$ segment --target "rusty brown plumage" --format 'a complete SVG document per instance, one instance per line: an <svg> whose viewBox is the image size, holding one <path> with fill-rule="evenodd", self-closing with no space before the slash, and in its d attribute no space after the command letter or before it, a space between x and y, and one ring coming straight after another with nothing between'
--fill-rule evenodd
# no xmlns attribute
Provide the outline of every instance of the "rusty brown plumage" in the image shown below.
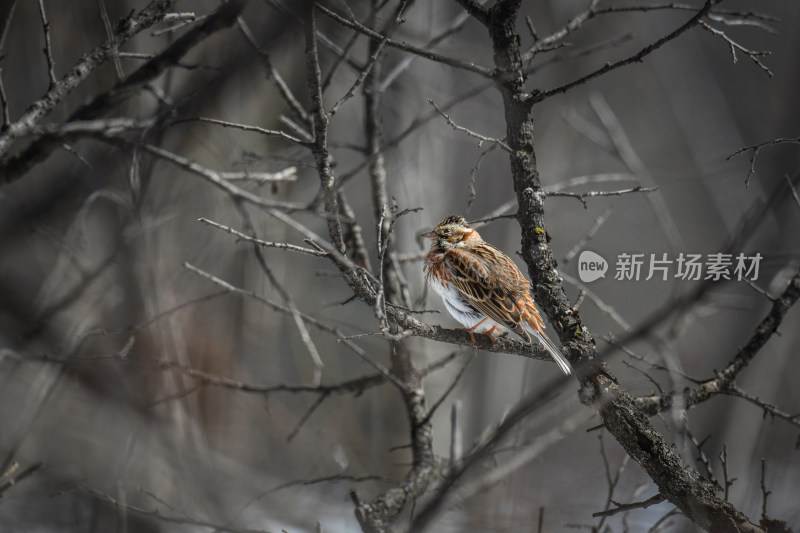
<svg viewBox="0 0 800 533"><path fill-rule="evenodd" d="M545 325L530 293L530 285L513 261L500 250L485 242L463 217L450 214L433 231L424 235L433 241L430 251L425 258L424 269L429 283L442 298L449 312L472 333L476 332L491 335L497 331L511 330L527 342L532 342L531 333L538 339L565 373L570 373L570 368L560 351L544 333Z"/></svg>

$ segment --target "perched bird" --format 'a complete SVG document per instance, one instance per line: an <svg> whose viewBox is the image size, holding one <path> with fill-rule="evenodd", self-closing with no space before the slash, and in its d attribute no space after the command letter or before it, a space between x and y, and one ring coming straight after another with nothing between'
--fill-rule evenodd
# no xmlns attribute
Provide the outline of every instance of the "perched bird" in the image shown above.
<svg viewBox="0 0 800 533"><path fill-rule="evenodd" d="M465 326L475 342L474 333L484 333L494 342L492 335L497 332L512 331L530 344L532 334L546 349L565 374L570 374L571 368L556 345L544 333L545 325L530 293L530 285L513 261L502 252L484 241L476 230L472 229L463 217L450 214L431 232L422 235L432 240L431 248L424 261L424 269L427 281L441 297L447 309L455 319Z"/></svg>

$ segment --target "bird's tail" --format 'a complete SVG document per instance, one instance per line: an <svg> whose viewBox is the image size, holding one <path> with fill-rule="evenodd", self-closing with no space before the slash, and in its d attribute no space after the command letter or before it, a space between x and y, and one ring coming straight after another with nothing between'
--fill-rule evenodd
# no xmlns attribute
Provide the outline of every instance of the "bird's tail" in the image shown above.
<svg viewBox="0 0 800 533"><path fill-rule="evenodd" d="M534 335L548 352L563 372L568 376L571 372L571 367L562 354L560 350L543 332L533 329L532 332Z"/></svg>

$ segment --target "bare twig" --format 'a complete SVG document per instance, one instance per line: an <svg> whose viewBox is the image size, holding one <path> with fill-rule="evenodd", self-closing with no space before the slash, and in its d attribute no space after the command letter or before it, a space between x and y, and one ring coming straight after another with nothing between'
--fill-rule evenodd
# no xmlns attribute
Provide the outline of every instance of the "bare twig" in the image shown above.
<svg viewBox="0 0 800 533"><path fill-rule="evenodd" d="M361 72L348 91L338 100L334 104L331 108L329 114L332 117L342 105L354 96L359 88L363 85L365 81L372 71L376 64L386 43L390 37L388 32L373 50L369 58L365 67Z"/></svg>
<svg viewBox="0 0 800 533"><path fill-rule="evenodd" d="M652 415L670 408L679 400L687 409L720 394L734 395L758 404L763 408L792 423L800 426L800 417L793 417L746 394L736 387L735 381L739 374L753 359L774 334L788 312L800 297L800 270L790 281L786 290L775 300L769 313L756 328L749 340L736 354L722 371L718 372L715 377L685 391L637 398L635 403L643 412Z"/></svg>
<svg viewBox="0 0 800 533"><path fill-rule="evenodd" d="M193 160L168 151L159 147L143 143L139 148L145 151L203 178L218 188L228 193L231 197L243 200L262 207L276 207L286 209L302 209L305 205L268 200L235 185L225 178L224 174L201 165Z"/></svg>
<svg viewBox="0 0 800 533"><path fill-rule="evenodd" d="M404 384L385 367L371 358L359 347L354 343L346 338L336 329L325 325L310 316L300 313L303 320L322 330L330 333L336 336L338 340L356 354L369 365L376 369L382 376L403 390ZM256 300L280 312L291 314L291 310L287 307L271 301L255 293L237 287L211 274L188 263L184 263L184 267L201 277L206 279L230 292L239 294Z"/></svg>
<svg viewBox="0 0 800 533"><path fill-rule="evenodd" d="M706 473L707 478L719 486L719 484L715 476L709 459L703 450L703 446L711 436L709 435L701 441L699 441L694 437L693 433L689 430L688 423L684 420L683 430L689 438L691 442L697 450L698 454L698 460L702 463Z"/></svg>
<svg viewBox="0 0 800 533"><path fill-rule="evenodd" d="M454 130L463 132L469 136L479 140L478 146L481 147L483 142L487 142L492 143L500 147L507 152L511 152L511 148L501 139L487 137L472 131L467 128L455 124L449 116L441 110L434 100L430 99L428 101L434 108L447 122Z"/></svg>
<svg viewBox="0 0 800 533"><path fill-rule="evenodd" d="M494 71L491 69L474 64L474 63L443 55L420 48L401 41L396 41L391 39L387 39L386 36L369 28L358 22L338 14L322 5L317 6L322 13L338 23L355 30L374 40L381 41L386 38L386 45L414 54L432 61L441 63L456 68L468 71L489 78L494 77Z"/></svg>
<svg viewBox="0 0 800 533"><path fill-rule="evenodd" d="M175 123L195 121L213 124L247 131L254 132L269 136L275 136L290 142L304 146L308 143L302 139L293 136L279 130L271 130L255 126L248 125L227 121L205 117L196 116L198 117L187 117L176 120Z"/></svg>
<svg viewBox="0 0 800 533"><path fill-rule="evenodd" d="M23 115L13 123L9 123L7 128L0 134L0 159L5 155L13 142L17 139L29 133L45 116L51 112L60 101L75 89L88 75L111 57L114 46L120 44L158 21L167 10L172 2L165 0L157 0L152 2L138 13L128 18L124 23L119 25L120 30L115 36L114 42L107 41L85 55L40 99L31 104ZM10 182L10 177L0 178L0 182Z"/></svg>
<svg viewBox="0 0 800 533"><path fill-rule="evenodd" d="M582 12L573 18L561 29L546 37L538 38L531 22L528 27L534 37L534 44L522 57L522 62L528 62L532 60L537 53L553 49L555 45L569 34L579 29L587 21L596 15L596 7L600 0L590 0L588 7Z"/></svg>
<svg viewBox="0 0 800 533"><path fill-rule="evenodd" d="M470 172L470 176L468 188L469 194L469 198L467 204L466 213L469 213L473 204L477 197L477 193L475 187L476 177L484 157L494 150L498 145L493 143L490 147L482 152Z"/></svg>
<svg viewBox="0 0 800 533"><path fill-rule="evenodd" d="M766 489L765 480L765 464L766 460L763 456L761 459L761 472L760 485L762 493L762 516L764 517L768 516L767 513L767 502L769 495L772 493Z"/></svg>
<svg viewBox="0 0 800 533"><path fill-rule="evenodd" d="M750 160L750 165L745 182L747 188L749 188L750 177L755 174L755 162L761 149L766 146L778 144L784 144L788 143L793 144L800 144L800 137L795 138L778 138L774 139L750 146L744 147L727 156L726 160L730 160L732 158L748 151L753 151Z"/></svg>
<svg viewBox="0 0 800 533"><path fill-rule="evenodd" d="M751 50L741 45L733 40L724 32L713 27L707 23L701 20L699 24L710 33L720 38L728 44L731 53L733 64L737 63L738 58L736 52L737 50L746 55L763 71L772 79L774 73L758 58L772 54L768 51L757 51Z"/></svg>
<svg viewBox="0 0 800 533"><path fill-rule="evenodd" d="M429 421L439 407L446 399L459 383L463 375L474 359L475 355L474 350L459 370L457 374L443 394L440 397L428 410L423 421Z"/></svg>
<svg viewBox="0 0 800 533"><path fill-rule="evenodd" d="M9 182L19 178L31 167L46 157L61 144L50 137L42 137L33 142L18 155L3 159L14 140L26 134L93 70L111 56L113 47L121 44L135 33L156 22L172 4L172 0L155 0L136 16L119 25L122 29L113 44L108 42L86 56L57 83L44 98L32 105L24 115L0 135L0 157L4 171L0 175L0 183ZM197 25L177 39L173 43L111 89L101 93L72 113L68 120L86 120L96 118L143 88L153 89L152 80L176 63L193 48L215 33L232 24L248 0L230 0L224 4L201 24Z"/></svg>
<svg viewBox="0 0 800 533"><path fill-rule="evenodd" d="M576 87L584 84L611 71L627 65L640 62L647 56L668 42L678 37L686 31L698 24L703 18L719 0L706 0L703 6L693 17L673 31L640 50L640 51L624 59L607 63L602 67L582 77L555 88L533 95L531 99L534 102L540 102L554 95L564 93Z"/></svg>
<svg viewBox="0 0 800 533"><path fill-rule="evenodd" d="M600 446L600 450L606 476L606 480L608 487L608 492L605 507L606 512L609 510L612 503L618 505L613 499L614 492L620 480L621 475L629 459L630 455L625 455L615 474L612 476L608 459L605 448L602 431L598 436ZM602 530L607 515L596 513L592 515L602 517L597 526L598 531Z"/></svg>
<svg viewBox="0 0 800 533"><path fill-rule="evenodd" d="M435 46L449 37L460 31L471 18L468 13L463 13L454 19L450 26L437 35L430 39L424 46L425 49L429 49ZM381 92L385 92L398 77L406 70L410 67L417 55L409 55L397 64L378 84L378 88Z"/></svg>
<svg viewBox="0 0 800 533"><path fill-rule="evenodd" d="M262 51L249 27L240 15L237 19L238 27L248 42L258 54L262 64L267 73L267 78L274 83L281 96L287 104L292 113L304 123L307 127L311 126L310 116L273 65L268 54Z"/></svg>
<svg viewBox="0 0 800 533"><path fill-rule="evenodd" d="M56 83L56 79L54 71L54 62L52 54L52 50L50 34L50 24L48 21L44 4L44 0L39 0L38 5L44 33L45 43L44 53L47 61L49 81L50 81L49 89L52 90Z"/></svg>
<svg viewBox="0 0 800 533"><path fill-rule="evenodd" d="M201 217L197 221L222 230L236 236L240 239L256 244L263 247L283 249L320 257L325 257L329 256L329 252L320 251L315 249L307 248L287 243L264 241L260 239L252 237L234 229L219 223Z"/></svg>
<svg viewBox="0 0 800 533"><path fill-rule="evenodd" d="M621 504L613 502L616 506L615 508L599 512L593 513L592 517L607 517L637 509L644 509L662 502L665 501L664 496L658 493L644 501L628 503L629 504Z"/></svg>
<svg viewBox="0 0 800 533"><path fill-rule="evenodd" d="M736 480L736 478L729 478L728 465L727 445L724 443L722 450L719 455L720 463L722 467L723 474L724 490L724 496L727 501L729 497L729 492L730 488Z"/></svg>
<svg viewBox="0 0 800 533"><path fill-rule="evenodd" d="M619 196L634 193L641 192L645 193L658 191L658 187L649 187L645 188L641 186L636 186L632 188L613 191L591 191L580 193L561 191L545 193L545 196L556 197L569 197L578 199L584 206L584 208L589 208L584 198Z"/></svg>
<svg viewBox="0 0 800 533"><path fill-rule="evenodd" d="M397 484L399 480L383 476L356 476L344 474L335 474L333 475L307 480L297 480L281 484L269 489L269 492L275 492L298 486L309 486L318 484L345 481L352 482L382 481Z"/></svg>

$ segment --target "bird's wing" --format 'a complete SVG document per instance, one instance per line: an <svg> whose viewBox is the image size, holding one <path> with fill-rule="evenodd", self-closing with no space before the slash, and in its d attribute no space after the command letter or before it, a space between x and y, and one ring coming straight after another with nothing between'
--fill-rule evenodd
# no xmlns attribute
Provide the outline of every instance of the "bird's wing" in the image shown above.
<svg viewBox="0 0 800 533"><path fill-rule="evenodd" d="M492 274L489 278L502 286L511 288L511 292L516 298L517 305L523 314L522 320L535 330L544 334L545 324L535 304L530 292L530 285L515 263L505 254L487 243L483 243L483 245L475 248L475 253L482 257L491 268Z"/></svg>
<svg viewBox="0 0 800 533"><path fill-rule="evenodd" d="M521 326L523 315L517 303L515 296L509 286L498 275L493 265L479 254L452 248L445 256L453 275L453 283L455 287L471 306L496 322L508 328L530 342L530 337Z"/></svg>

